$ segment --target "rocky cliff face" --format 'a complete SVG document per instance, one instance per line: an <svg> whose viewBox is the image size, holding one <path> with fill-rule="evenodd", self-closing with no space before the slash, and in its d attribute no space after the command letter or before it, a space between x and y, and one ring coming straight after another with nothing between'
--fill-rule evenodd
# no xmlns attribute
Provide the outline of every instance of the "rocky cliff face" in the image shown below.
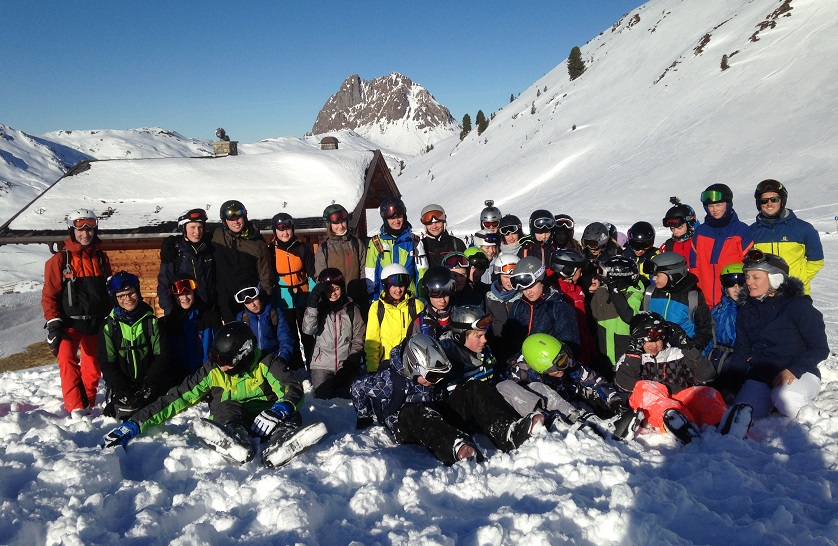
<svg viewBox="0 0 838 546"><path fill-rule="evenodd" d="M438 103L428 91L405 76L397 73L367 81L361 80L357 74L349 77L343 82L338 92L331 96L319 113L312 129L313 134L322 134L344 130L352 130L385 147L412 155L418 153L442 139L458 134L460 128L446 107Z"/></svg>

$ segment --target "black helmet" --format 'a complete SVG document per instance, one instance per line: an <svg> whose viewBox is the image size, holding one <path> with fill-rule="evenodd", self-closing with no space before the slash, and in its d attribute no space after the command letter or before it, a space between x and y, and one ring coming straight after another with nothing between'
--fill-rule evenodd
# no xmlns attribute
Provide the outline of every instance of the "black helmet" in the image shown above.
<svg viewBox="0 0 838 546"><path fill-rule="evenodd" d="M483 223L490 222L500 222L502 217L501 211L496 207L494 207L494 200L486 200L484 203L486 207L481 211L480 220L480 228L482 229L486 227Z"/></svg>
<svg viewBox="0 0 838 546"><path fill-rule="evenodd" d="M582 245L591 249L602 248L606 246L610 238L609 231L609 227L600 222L593 222L586 227L581 238Z"/></svg>
<svg viewBox="0 0 838 546"><path fill-rule="evenodd" d="M294 222L292 217L289 213L280 212L273 216L271 223L271 228L275 233L278 227L282 226L284 228L290 227L293 233L294 227Z"/></svg>
<svg viewBox="0 0 838 546"><path fill-rule="evenodd" d="M223 203L220 209L220 218L222 221L241 216L247 219L247 211L244 205L239 200L228 200Z"/></svg>
<svg viewBox="0 0 838 546"><path fill-rule="evenodd" d="M586 260L580 251L572 249L559 249L552 253L549 263L550 269L563 278L571 278L578 269L584 266Z"/></svg>
<svg viewBox="0 0 838 546"><path fill-rule="evenodd" d="M454 307L451 313L450 325L453 338L458 342L463 343L467 332L473 330L486 332L491 327L492 321L492 316L484 311L480 306L472 305Z"/></svg>
<svg viewBox="0 0 838 546"><path fill-rule="evenodd" d="M635 250L645 250L654 246L655 238L655 231L653 227L649 222L643 221L638 221L628 230L629 246Z"/></svg>
<svg viewBox="0 0 838 546"><path fill-rule="evenodd" d="M218 366L232 366L232 369L226 371L229 375L234 375L246 367L250 356L257 347L257 340L249 325L236 321L223 325L218 331L208 352L209 360Z"/></svg>
<svg viewBox="0 0 838 546"><path fill-rule="evenodd" d="M614 279L618 288L623 289L635 284L639 276L639 271L637 263L627 257L621 256L612 256L601 263L604 275Z"/></svg>
<svg viewBox="0 0 838 546"><path fill-rule="evenodd" d="M679 203L669 209L662 220L663 227L677 227L683 223L688 224L688 230L686 238L690 238L695 227L696 221L696 215L694 210L690 205Z"/></svg>
<svg viewBox="0 0 838 546"><path fill-rule="evenodd" d="M190 223L197 222L205 225L208 219L206 211L200 207L183 212L178 218L178 228L185 236L186 230L186 225Z"/></svg>
<svg viewBox="0 0 838 546"><path fill-rule="evenodd" d="M551 232L555 226L555 220L552 213L544 209L535 210L530 216L529 221L530 234L539 233L544 233Z"/></svg>
<svg viewBox="0 0 838 546"><path fill-rule="evenodd" d="M724 202L728 203L729 207L732 207L733 194L731 189L727 185L718 183L708 186L703 193L702 191L701 198L702 204L706 206L710 204Z"/></svg>
<svg viewBox="0 0 838 546"><path fill-rule="evenodd" d="M672 251L666 251L653 256L644 266L644 271L651 276L661 272L669 278L671 284L674 286L678 285L687 275L688 271L685 257L679 253Z"/></svg>
<svg viewBox="0 0 838 546"><path fill-rule="evenodd" d="M761 181L757 186L754 194L755 202L758 211L761 211L759 200L764 192L774 192L778 194L781 199L781 212L786 206L788 194L787 190L784 185L776 180L770 179Z"/></svg>
<svg viewBox="0 0 838 546"><path fill-rule="evenodd" d="M379 207L380 216L384 220L395 218L399 216L404 216L406 219L406 207L401 199L394 197L386 197L381 203Z"/></svg>
<svg viewBox="0 0 838 546"><path fill-rule="evenodd" d="M437 340L427 334L419 333L411 337L404 347L402 355L402 361L404 366L403 373L408 379L415 379L420 376L432 382L436 382L443 378L452 368L451 362Z"/></svg>
<svg viewBox="0 0 838 546"><path fill-rule="evenodd" d="M424 292L428 297L432 294L445 294L449 295L454 292L455 284L452 272L448 268L441 266L431 266L425 273L422 278L421 283Z"/></svg>
<svg viewBox="0 0 838 546"><path fill-rule="evenodd" d="M329 267L324 269L323 269L317 277L317 282L338 285L345 291L345 279L342 272L338 268Z"/></svg>
<svg viewBox="0 0 838 546"><path fill-rule="evenodd" d="M669 334L669 329L664 318L656 312L642 311L636 314L630 321L630 335L631 339L639 344L646 341L655 341L659 339L666 340Z"/></svg>
<svg viewBox="0 0 838 546"><path fill-rule="evenodd" d="M499 221L498 232L503 236L518 232L520 237L522 227L521 221L516 215L505 215Z"/></svg>

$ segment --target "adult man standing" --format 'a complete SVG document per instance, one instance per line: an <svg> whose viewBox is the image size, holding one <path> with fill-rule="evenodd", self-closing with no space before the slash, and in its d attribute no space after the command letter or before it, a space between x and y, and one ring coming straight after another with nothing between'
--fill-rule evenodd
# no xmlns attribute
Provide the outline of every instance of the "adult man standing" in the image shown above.
<svg viewBox="0 0 838 546"><path fill-rule="evenodd" d="M810 282L823 266L824 256L821 242L818 233L812 225L798 218L792 210L786 208L788 193L784 185L774 179L766 179L757 185L754 196L759 213L750 228L755 247L765 252L781 256L789 266L789 275L803 281L805 295L810 296Z"/></svg>
<svg viewBox="0 0 838 546"><path fill-rule="evenodd" d="M86 412L95 405L98 385L101 375L97 354L98 333L110 308L110 300L106 287L106 280L111 274L111 267L107 255L100 249L101 241L98 237L98 220L95 212L85 209L79 209L67 215L68 235L63 248L46 262L42 298L48 344L58 360L65 409L72 414Z"/></svg>

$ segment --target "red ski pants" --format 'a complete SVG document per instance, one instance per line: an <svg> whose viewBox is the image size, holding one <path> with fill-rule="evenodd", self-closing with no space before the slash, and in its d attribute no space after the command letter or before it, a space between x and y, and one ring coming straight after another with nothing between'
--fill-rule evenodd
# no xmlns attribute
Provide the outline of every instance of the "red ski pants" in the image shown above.
<svg viewBox="0 0 838 546"><path fill-rule="evenodd" d="M637 382L629 400L630 406L634 409L640 409L644 414L646 421L658 429L663 429L663 413L668 409L672 408L677 410L697 425L717 425L720 421L727 408L721 393L711 387L703 386L689 387L671 396L666 386L658 382L641 380Z"/></svg>
<svg viewBox="0 0 838 546"><path fill-rule="evenodd" d="M94 406L101 372L97 356L98 334L82 334L75 330L69 328L64 330L65 339L61 341L58 354L58 361L64 404L67 411Z"/></svg>

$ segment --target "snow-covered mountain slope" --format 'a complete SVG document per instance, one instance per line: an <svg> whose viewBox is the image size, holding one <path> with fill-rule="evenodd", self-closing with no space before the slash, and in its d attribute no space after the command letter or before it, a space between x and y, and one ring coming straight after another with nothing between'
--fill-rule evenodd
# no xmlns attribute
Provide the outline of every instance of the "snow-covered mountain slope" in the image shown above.
<svg viewBox="0 0 838 546"><path fill-rule="evenodd" d="M447 108L442 105L423 87L402 74L394 73L371 80L361 80L358 75L349 76L341 86L338 92L331 96L319 113L312 130L312 134L321 135L341 130L349 129L375 143L380 147L387 148L403 155L417 155L443 139L459 134L460 126L453 118Z"/></svg>
<svg viewBox="0 0 838 546"><path fill-rule="evenodd" d="M640 218L657 225L669 205L668 197L676 194L702 212L698 195L709 183L724 182L734 190L736 207L746 221L754 215L753 188L763 178L779 178L790 190L789 205L819 229L832 229L838 203L838 71L834 60L838 54L838 3L809 0L706 0L699 2L654 0L636 9L581 48L587 71L571 82L564 61L499 111L480 137L473 130L463 142L453 138L437 144L432 152L410 160L398 182L411 212L431 202L451 207L450 226L456 231L474 231L484 199L493 199L502 212L517 214L525 221L537 207L572 215L581 227L594 220L609 220L624 229ZM729 69L721 70L722 55L728 56Z"/></svg>
<svg viewBox="0 0 838 546"><path fill-rule="evenodd" d="M51 132L42 135L43 139L76 149L97 159L139 159L169 157L196 157L213 155L212 141L208 139L199 139L189 138L172 131L157 127L148 127L125 130L63 130Z"/></svg>

